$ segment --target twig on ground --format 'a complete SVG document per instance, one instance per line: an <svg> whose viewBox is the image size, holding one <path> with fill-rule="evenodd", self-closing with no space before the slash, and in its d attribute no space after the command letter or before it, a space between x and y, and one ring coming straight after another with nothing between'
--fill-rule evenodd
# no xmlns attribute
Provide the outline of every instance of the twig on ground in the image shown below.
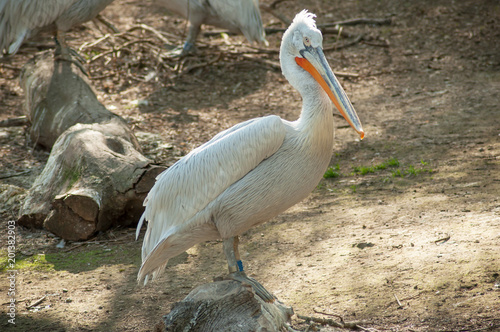
<svg viewBox="0 0 500 332"><path fill-rule="evenodd" d="M494 331L498 328L500 327L500 324L496 324L491 326L490 326L477 329L468 331L471 332L489 331L488 330Z"/></svg>
<svg viewBox="0 0 500 332"><path fill-rule="evenodd" d="M5 179L20 176L27 174L28 174L32 171L31 170L28 170L24 171L12 174L8 174L0 175L0 179Z"/></svg>
<svg viewBox="0 0 500 332"><path fill-rule="evenodd" d="M249 48L250 49L255 50L254 54L279 54L279 49L266 49L250 45L244 45L245 48ZM253 52L247 51L244 52L248 53L252 53Z"/></svg>
<svg viewBox="0 0 500 332"><path fill-rule="evenodd" d="M103 36L92 42L86 42L81 45L78 50L78 52L80 52L85 49L93 47L106 40L112 36L111 34L107 34ZM115 37L117 36L116 34Z"/></svg>
<svg viewBox="0 0 500 332"><path fill-rule="evenodd" d="M0 63L0 68L4 68L16 71L20 71L22 69L20 68L19 68L12 66L8 64L2 63Z"/></svg>
<svg viewBox="0 0 500 332"><path fill-rule="evenodd" d="M444 238L440 238L440 239L434 241L435 244L441 244L447 242L449 239L450 241L451 236L447 234Z"/></svg>
<svg viewBox="0 0 500 332"><path fill-rule="evenodd" d="M390 44L387 40L383 40L383 43L377 43L369 41L363 40L362 43L368 45L378 47L384 47L386 48L390 46Z"/></svg>
<svg viewBox="0 0 500 332"><path fill-rule="evenodd" d="M139 39L135 40L129 41L123 44L108 51L98 54L86 62L90 63L95 61L100 58L110 54L119 52L129 46L133 44L144 43L148 43L152 45L155 45L153 41L150 39Z"/></svg>
<svg viewBox="0 0 500 332"><path fill-rule="evenodd" d="M282 68L281 67L279 63L271 60L254 57L248 54L242 53L241 56L246 59L263 64L264 64L278 70Z"/></svg>
<svg viewBox="0 0 500 332"><path fill-rule="evenodd" d="M269 6L274 9L276 8L278 7L276 6L282 2L289 1L287 0L276 0L272 2Z"/></svg>
<svg viewBox="0 0 500 332"><path fill-rule="evenodd" d="M328 28L323 28L321 29L323 34L340 34L341 37L346 38L351 38L355 37L355 35L348 32L343 29L340 28L342 27L336 28L338 27L332 27Z"/></svg>
<svg viewBox="0 0 500 332"><path fill-rule="evenodd" d="M172 38L176 39L177 37L173 35L170 35L164 32L161 32L152 27L145 24L141 24L134 26L127 31L132 31L138 29L142 29L151 32L159 39L164 43L167 44L173 44L163 35L166 35Z"/></svg>
<svg viewBox="0 0 500 332"><path fill-rule="evenodd" d="M394 294L393 293L394 297L396 300L398 304L399 308L403 308L403 305L402 304L395 293Z"/></svg>
<svg viewBox="0 0 500 332"><path fill-rule="evenodd" d="M297 330L293 329L291 325L287 323L286 324L285 322L284 327L288 332L300 332Z"/></svg>
<svg viewBox="0 0 500 332"><path fill-rule="evenodd" d="M26 116L21 116L19 117L11 118L0 121L0 127L10 127L23 126L29 123L29 122Z"/></svg>
<svg viewBox="0 0 500 332"><path fill-rule="evenodd" d="M275 10L277 4L276 1L273 4L269 5L262 3L259 5L260 9L269 13L277 18L281 21L287 26L289 26L290 25L292 21L287 17L283 14Z"/></svg>
<svg viewBox="0 0 500 332"><path fill-rule="evenodd" d="M85 49L93 47L102 42L110 38L115 38L119 37L128 40L130 39L125 37L127 36L137 38L137 36L134 36L131 32L142 29L148 31L152 33L161 41L166 44L171 44L171 42L164 36L168 36L169 38L178 39L178 37L174 35L163 32L157 30L152 27L145 24L139 24L133 26L127 30L123 32L119 32L114 34L107 34L100 38L92 42L88 43L89 42L82 44L79 48L79 52Z"/></svg>
<svg viewBox="0 0 500 332"><path fill-rule="evenodd" d="M179 77L195 69L206 67L211 65L219 61L220 61L221 57L222 57L222 53L219 53L215 58L204 63L201 63L189 66L188 67L184 69L183 66L180 66L178 75L176 76Z"/></svg>
<svg viewBox="0 0 500 332"><path fill-rule="evenodd" d="M364 35L363 34L359 34L353 41L342 43L344 44L339 45L335 44L331 46L325 47L324 50L325 51L337 50L348 47L352 46L360 42L364 39Z"/></svg>
<svg viewBox="0 0 500 332"><path fill-rule="evenodd" d="M333 27L327 27L329 28L325 28L321 29L323 34L338 34L340 30L339 28ZM265 31L267 35L280 32L285 32L287 28L265 28ZM354 35L345 31L341 31L341 36L345 38L350 38L354 36Z"/></svg>
<svg viewBox="0 0 500 332"><path fill-rule="evenodd" d="M79 242L74 245L73 246L66 249L62 250L62 252L68 252L73 250L86 244L100 244L112 242L118 242L123 240L127 240L130 238L131 234L125 234L127 235L117 238L113 239L99 240L96 241L92 240L88 240L83 242Z"/></svg>
<svg viewBox="0 0 500 332"><path fill-rule="evenodd" d="M29 309L38 305L44 301L46 297L46 295L43 296L43 297L26 307L28 309Z"/></svg>
<svg viewBox="0 0 500 332"><path fill-rule="evenodd" d="M99 13L96 17L96 19L107 27L116 34L121 32L108 20L108 19L104 17L100 14Z"/></svg>
<svg viewBox="0 0 500 332"><path fill-rule="evenodd" d="M357 329L359 329L365 331L369 331L369 329L363 327L358 325L356 322L344 322L340 323L331 319L326 319L315 317L305 316L297 314L297 317L306 321L307 322L312 321L323 325L327 325L340 328Z"/></svg>
<svg viewBox="0 0 500 332"><path fill-rule="evenodd" d="M25 298L25 299L16 300L15 302L18 303L24 302L28 299ZM2 305L8 305L12 303L11 301L8 301L1 304Z"/></svg>
<svg viewBox="0 0 500 332"><path fill-rule="evenodd" d="M86 244L88 243L84 242L79 242L81 243L76 243L75 245L64 250L61 251L63 252L68 252L73 250Z"/></svg>
<svg viewBox="0 0 500 332"><path fill-rule="evenodd" d="M327 23L319 24L318 27L319 28L333 27L339 25L348 25L369 24L384 25L388 25L392 24L392 18L382 18L384 19L376 18L353 18L355 19L350 19L346 20Z"/></svg>
<svg viewBox="0 0 500 332"><path fill-rule="evenodd" d="M337 314L323 312L316 309L313 309L315 313L323 314L324 315L336 317L340 319L342 323L343 321L344 323L344 320L342 316Z"/></svg>
<svg viewBox="0 0 500 332"><path fill-rule="evenodd" d="M334 71L334 74L338 77L355 78L359 77L359 74L346 72L342 72Z"/></svg>

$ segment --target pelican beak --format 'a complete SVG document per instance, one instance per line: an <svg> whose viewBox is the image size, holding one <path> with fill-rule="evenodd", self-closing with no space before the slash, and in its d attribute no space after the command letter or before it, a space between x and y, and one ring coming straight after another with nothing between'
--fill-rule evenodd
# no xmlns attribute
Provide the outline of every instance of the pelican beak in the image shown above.
<svg viewBox="0 0 500 332"><path fill-rule="evenodd" d="M347 95L331 69L325 57L321 47L306 46L304 50L300 51L302 57L296 57L295 59L297 64L311 74L313 78L317 81L328 95L336 107L352 128L360 135L362 140L364 137L364 132L360 121Z"/></svg>

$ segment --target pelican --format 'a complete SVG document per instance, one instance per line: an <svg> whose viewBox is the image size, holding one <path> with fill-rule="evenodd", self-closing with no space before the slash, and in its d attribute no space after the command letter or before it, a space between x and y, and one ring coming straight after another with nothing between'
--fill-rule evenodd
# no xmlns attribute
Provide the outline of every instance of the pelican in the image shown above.
<svg viewBox="0 0 500 332"><path fill-rule="evenodd" d="M61 58L71 61L70 50L66 43L65 37L65 33L73 27L95 18L106 6L110 4L113 0L6 0L0 0L0 53L5 53L11 55L16 53L24 40L35 34L38 30L45 29L50 29L55 31L57 41Z"/></svg>
<svg viewBox="0 0 500 332"><path fill-rule="evenodd" d="M300 92L303 100L302 110L299 118L292 122L273 115L252 119L236 125L214 136L211 140L195 149L158 176L156 182L144 202L145 210L137 226L136 239L145 220L149 221L142 246L142 264L138 273L138 282L147 283L150 276L154 278L163 271L169 259L183 252L194 245L203 241L221 239L231 278L250 283L258 295L267 301L274 298L258 287L258 283L245 275L238 251L238 236L253 227L271 219L308 196L319 182L330 162L334 141L333 137L334 125L333 114L334 105L356 132L363 138L364 134L360 121L349 99L329 66L322 49L322 35L315 25L315 15L304 10L297 15L283 36L280 51L280 61L283 74L294 88Z"/></svg>
<svg viewBox="0 0 500 332"><path fill-rule="evenodd" d="M196 39L199 33L202 24L207 24L226 29L234 33L241 33L246 37L249 42L257 42L267 45L259 7L259 0L156 0L157 3L169 10L188 19L188 32L186 41L183 47L182 54L186 54L193 51Z"/></svg>

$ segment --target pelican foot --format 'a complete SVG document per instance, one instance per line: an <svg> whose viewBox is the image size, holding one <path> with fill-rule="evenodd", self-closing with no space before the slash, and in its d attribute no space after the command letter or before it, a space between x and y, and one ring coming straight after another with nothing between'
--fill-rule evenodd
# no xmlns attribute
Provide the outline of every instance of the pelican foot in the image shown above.
<svg viewBox="0 0 500 332"><path fill-rule="evenodd" d="M197 49L195 45L191 43L186 42L182 47L180 46L174 47L176 48L171 49L166 52L166 56L169 58L181 58L185 57L189 55L195 54L197 53Z"/></svg>
<svg viewBox="0 0 500 332"><path fill-rule="evenodd" d="M226 278L227 279L238 281L245 284L249 284L253 289L256 295L257 295L264 301L269 303L273 303L277 298L267 290L265 289L263 285L256 280L252 278L247 276L245 272L241 271L237 271L229 274Z"/></svg>

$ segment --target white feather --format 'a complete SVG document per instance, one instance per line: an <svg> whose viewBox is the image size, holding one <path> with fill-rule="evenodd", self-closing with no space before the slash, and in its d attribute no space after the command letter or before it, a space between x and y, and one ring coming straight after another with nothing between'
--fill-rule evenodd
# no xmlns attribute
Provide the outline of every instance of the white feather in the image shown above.
<svg viewBox="0 0 500 332"><path fill-rule="evenodd" d="M156 182L145 200L146 209L137 228L138 232L145 218L149 222L142 249L143 262L139 279L141 279L155 270L170 258L182 252L198 242L219 238L220 234L210 222L210 212L203 209L231 185L239 180L276 151L281 145L285 136L285 128L280 118L275 115L244 122L218 134L210 141L195 149L171 167L159 175Z"/></svg>

